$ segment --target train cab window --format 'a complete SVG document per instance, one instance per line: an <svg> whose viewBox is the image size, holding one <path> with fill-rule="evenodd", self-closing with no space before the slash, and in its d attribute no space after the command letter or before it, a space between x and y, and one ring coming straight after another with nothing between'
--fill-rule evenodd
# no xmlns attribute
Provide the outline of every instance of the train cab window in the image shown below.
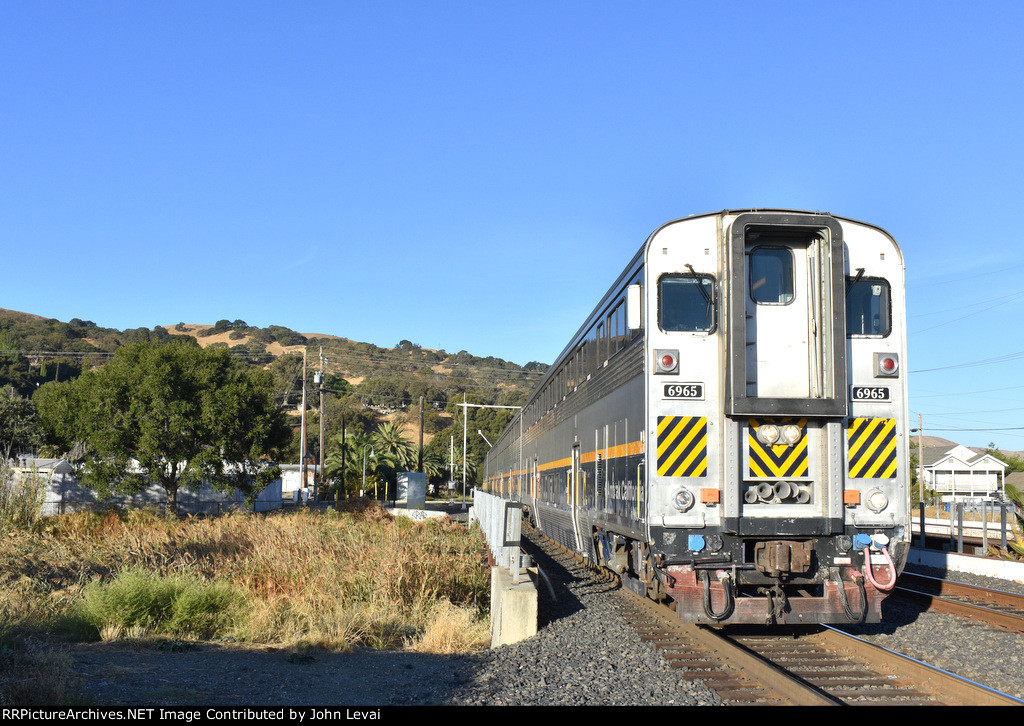
<svg viewBox="0 0 1024 726"><path fill-rule="evenodd" d="M758 247L750 250L748 266L750 278L749 287L751 297L757 304L788 304L794 299L794 257L790 249L782 247Z"/></svg>
<svg viewBox="0 0 1024 726"><path fill-rule="evenodd" d="M848 337L887 337L891 331L891 318L890 287L886 280L879 278L854 278L847 281L846 308L846 328Z"/></svg>
<svg viewBox="0 0 1024 726"><path fill-rule="evenodd" d="M709 276L688 276L664 276L659 283L659 302L658 306L659 324L663 331L708 332L714 328L714 279Z"/></svg>

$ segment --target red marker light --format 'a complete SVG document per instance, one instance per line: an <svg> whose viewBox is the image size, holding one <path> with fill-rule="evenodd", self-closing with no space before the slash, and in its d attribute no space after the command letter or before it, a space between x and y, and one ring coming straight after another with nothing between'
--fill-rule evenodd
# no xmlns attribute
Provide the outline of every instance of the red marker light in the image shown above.
<svg viewBox="0 0 1024 726"><path fill-rule="evenodd" d="M654 359L655 367L655 373L664 374L675 374L678 370L678 350L661 349L654 351L655 355Z"/></svg>
<svg viewBox="0 0 1024 726"><path fill-rule="evenodd" d="M875 377L894 378L899 375L899 356L891 353L874 353Z"/></svg>

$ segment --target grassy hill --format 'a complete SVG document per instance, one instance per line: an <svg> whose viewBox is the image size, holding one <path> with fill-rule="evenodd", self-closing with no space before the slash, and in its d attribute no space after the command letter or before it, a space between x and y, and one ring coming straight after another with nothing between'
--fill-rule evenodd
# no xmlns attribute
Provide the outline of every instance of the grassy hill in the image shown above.
<svg viewBox="0 0 1024 726"><path fill-rule="evenodd" d="M297 415L301 399L303 355L306 351L307 407L319 406L315 373L322 369L327 396L325 418L328 436L338 430L343 416L350 432L363 433L385 420L403 425L411 438L419 439L418 404L421 396L425 403L425 440L450 425L456 402L519 405L538 382L547 366L536 362L520 365L495 357L426 349L406 339L389 348L328 334L304 334L282 326L255 327L240 320L220 320L213 324L185 324L118 330L75 318L67 322L0 308L0 386L13 386L20 395L29 396L42 384L74 378L87 368L103 364L120 346L138 342L160 342L187 335L204 347L223 347L248 364L269 368L274 373L279 403Z"/></svg>

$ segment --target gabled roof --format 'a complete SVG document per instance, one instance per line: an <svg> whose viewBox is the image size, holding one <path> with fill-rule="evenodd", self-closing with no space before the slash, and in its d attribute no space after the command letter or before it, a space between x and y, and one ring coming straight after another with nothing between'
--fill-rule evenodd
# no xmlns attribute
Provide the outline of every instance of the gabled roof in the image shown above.
<svg viewBox="0 0 1024 726"><path fill-rule="evenodd" d="M973 449L959 445L951 447L925 447L922 458L924 468L932 469L947 468L946 464L958 463L964 467L970 469L978 468L981 464L993 464L1005 470L1007 464L984 450Z"/></svg>
<svg viewBox="0 0 1024 726"><path fill-rule="evenodd" d="M29 470L34 469L38 471L54 471L61 467L64 470L70 470L71 466L64 458L39 458L28 456L23 456L18 458L14 466L15 469L24 470Z"/></svg>
<svg viewBox="0 0 1024 726"><path fill-rule="evenodd" d="M923 449L920 455L924 467L929 468L941 460L945 458L952 448L948 446L928 446Z"/></svg>

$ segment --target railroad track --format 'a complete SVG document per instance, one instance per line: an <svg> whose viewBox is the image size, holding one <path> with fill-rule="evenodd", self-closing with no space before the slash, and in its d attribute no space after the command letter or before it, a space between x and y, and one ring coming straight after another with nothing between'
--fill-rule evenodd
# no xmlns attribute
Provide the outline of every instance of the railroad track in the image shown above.
<svg viewBox="0 0 1024 726"><path fill-rule="evenodd" d="M900 577L894 592L900 596L926 605L930 610L968 618L973 622L994 626L1016 633L1024 633L1024 596L1012 593L959 583L905 571Z"/></svg>
<svg viewBox="0 0 1024 726"><path fill-rule="evenodd" d="M748 628L715 630L681 622L667 609L623 589L615 591L625 601L621 612L642 637L659 649L684 678L702 681L726 702L735 705L1022 705L1021 701L829 627L821 626L781 631Z"/></svg>
<svg viewBox="0 0 1024 726"><path fill-rule="evenodd" d="M732 705L1024 705L1020 700L824 625L784 630L745 628L712 629L680 621L670 609L619 586L610 593L620 601L620 612L645 642L657 648L682 678L700 682L716 692L723 702ZM526 526L534 543L570 570L585 566L605 578L614 578L609 572L597 569L568 550Z"/></svg>

